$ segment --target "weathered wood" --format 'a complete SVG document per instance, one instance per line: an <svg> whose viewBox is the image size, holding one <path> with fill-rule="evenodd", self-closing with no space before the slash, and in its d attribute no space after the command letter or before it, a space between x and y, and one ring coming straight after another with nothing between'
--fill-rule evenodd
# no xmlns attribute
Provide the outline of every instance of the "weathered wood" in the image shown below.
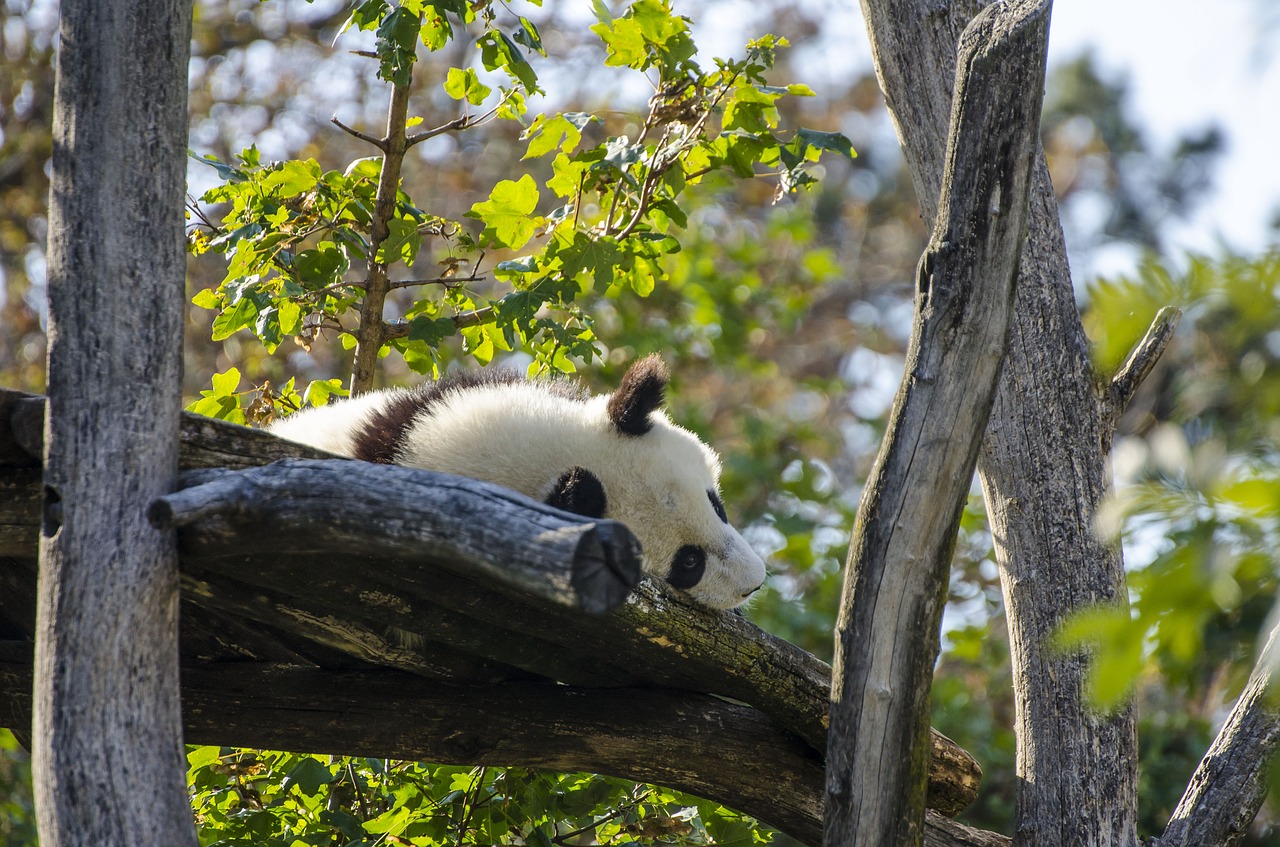
<svg viewBox="0 0 1280 847"><path fill-rule="evenodd" d="M499 593L497 584L454 562L451 570L435 561L434 545L418 544L409 556L380 531L371 544L339 556L297 524L274 531L256 530L226 541L230 518L211 515L182 529L183 595L194 610L187 617L215 614L221 623L183 625L184 653L247 658L296 653L331 667L395 666L428 678L474 683L492 679L518 680L531 674L595 685L679 687L748 702L819 751L825 751L830 668L809 654L760 630L740 616L706 610L649 580L643 581L621 608L603 617L568 614L562 605L513 592ZM233 456L242 467L313 451L246 428L183 415L183 467L191 467ZM934 732L929 806L953 813L972 802L982 773L974 759L943 736ZM365 477L328 478L336 500L317 505L317 516L360 507L369 492L384 488L381 475L427 475L425 471L365 465ZM509 499L485 521L547 521L554 512L534 503L535 516L511 517L517 499ZM279 483L244 494L259 501L250 510L266 511L278 505ZM18 485L12 499L19 530L39 520L35 511L17 508L30 491ZM303 480L285 495L297 506L317 493ZM408 500L385 504L383 511L395 517L413 513L415 493ZM259 636L253 643L237 641L227 621ZM456 478L451 485L489 491L482 483ZM266 635L272 631L290 637L289 643L273 643ZM13 467L0 474L0 480L31 471ZM0 598L0 612L16 598ZM354 740L364 727L348 728ZM0 487L0 515L7 507ZM315 534L334 531L317 524ZM504 558L490 550L488 560ZM378 559L365 555L378 548Z"/></svg>
<svg viewBox="0 0 1280 847"><path fill-rule="evenodd" d="M824 777L820 758L809 746L752 709L709 696L653 687L599 689L516 682L482 686L442 684L383 668L357 672L262 664L238 666L223 663L188 666L183 672L186 742L386 757L443 763L586 770L667 785L721 802L769 822L805 844L820 844ZM15 725L29 716L30 644L0 643L0 716ZM937 847L992 847L1005 841L931 813L926 824L927 844ZM358 736L349 730L353 722L363 728Z"/></svg>
<svg viewBox="0 0 1280 847"><path fill-rule="evenodd" d="M381 558L419 558L427 551L435 564L492 582L496 589L601 614L619 605L638 581L641 573L639 543L625 526L615 521L580 519L493 484L399 466L380 466L353 460L286 460L268 466L237 471L207 470L185 474L187 488L156 499L149 514L158 526L179 527L183 555L234 555L260 549L263 537L271 537L273 549L293 552L294 556L352 554Z"/></svg>
<svg viewBox="0 0 1280 847"><path fill-rule="evenodd" d="M1152 370L1176 332L1182 313L1179 309L1167 306L1159 310L1146 333L1108 383L1102 388L1099 400L1104 452L1109 450L1116 427L1136 392Z"/></svg>
<svg viewBox="0 0 1280 847"><path fill-rule="evenodd" d="M286 458L341 458L312 447L281 439L267 432L183 411L179 416L180 451L178 468L185 470L208 468L237 469L256 467ZM0 468L40 467L43 453L43 425L46 402L45 396L0 386Z"/></svg>
<svg viewBox="0 0 1280 847"><path fill-rule="evenodd" d="M1276 699L1274 680L1280 665L1280 624L1272 631L1243 691L1211 746L1199 764L1164 833L1153 847L1232 847L1242 841L1268 793L1268 764L1280 746L1280 704Z"/></svg>
<svg viewBox="0 0 1280 847"><path fill-rule="evenodd" d="M196 845L181 745L178 661L178 559L174 534L154 530L145 519L146 504L172 488L177 474L185 276L183 202L186 168L187 72L192 0L142 0L105 4L84 0L64 0L60 5L60 48L57 52L48 248L49 350L42 541L36 617L32 771L40 842L47 847L75 845Z"/></svg>
<svg viewBox="0 0 1280 847"><path fill-rule="evenodd" d="M1031 161L1037 148L1050 8L1046 0L1025 0L988 8L969 25L962 36L941 202L930 243L920 263L915 320L903 380L890 415L882 448L864 490L847 564L839 618L827 761L826 846L922 843L928 763L929 696L955 540L1008 342L1018 263L1025 230Z"/></svg>
<svg viewBox="0 0 1280 847"><path fill-rule="evenodd" d="M1052 635L1066 616L1099 602L1126 602L1120 551L1107 548L1092 532L1094 513L1106 489L1102 425L1088 348L1077 310L1057 208L1042 154L1035 164L1027 242L1022 255L1013 335L978 466L1004 591L1011 644L1018 743L1015 843L1050 847L1073 845L1129 845L1136 842L1137 745L1132 709L1101 716L1089 707L1084 689L1087 655L1054 650ZM969 16L986 3L975 0L861 0L879 75L911 170L925 219L931 219L938 201L944 163L944 138L956 39Z"/></svg>

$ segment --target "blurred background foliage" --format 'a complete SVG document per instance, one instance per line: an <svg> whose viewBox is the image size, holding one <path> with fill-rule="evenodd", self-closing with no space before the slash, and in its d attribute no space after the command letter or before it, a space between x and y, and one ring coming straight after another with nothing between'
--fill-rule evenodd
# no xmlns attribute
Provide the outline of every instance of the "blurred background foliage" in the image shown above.
<svg viewBox="0 0 1280 847"><path fill-rule="evenodd" d="M1085 268L1107 250L1146 256L1126 277L1076 282L1100 374L1113 370L1165 304L1185 310L1177 337L1123 419L1113 450L1117 493L1099 519L1099 529L1124 542L1131 577L1132 615L1082 618L1069 633L1100 647L1094 687L1102 699L1134 691L1140 716L1143 834L1158 833L1251 666L1258 636L1273 614L1280 573L1280 255L1168 256L1161 230L1187 215L1210 187L1226 138L1218 128L1192 122L1173 149L1156 149L1134 117L1123 80L1105 77L1088 53L1051 69L1042 133L1074 263ZM635 356L660 351L674 372L673 416L714 443L725 459L724 498L732 520L771 558L770 589L746 611L753 621L828 660L849 526L900 375L910 325L912 280L926 231L873 75L819 83L805 72L813 50L834 48L823 23L830 3L769 0L754 15L766 22L731 43L770 31L796 46L778 55L777 78L812 85L818 96L783 100L783 124L843 131L859 153L856 162L830 159L817 189L773 206L771 184L727 181L691 211L682 251L667 258L668 279L647 296L592 301L604 362L582 376L605 390ZM399 797L445 810L432 825L482 838L473 807L506 804L526 815L519 837L548 844L602 818L601 839L749 843L761 830L728 830L733 816L657 789L569 776L441 769L265 753L254 761L271 779L254 788L228 764L248 754L208 751L191 773L209 808L235 803L243 838L283 837L287 806L375 812L373 798ZM191 68L191 148L227 161L251 143L269 160L308 157L339 171L369 150L327 122L334 113L348 125L378 127L385 118L386 93L368 60L331 47L348 8L342 1L197 1ZM43 388L44 248L56 4L47 0L4 0L0 115L0 384L37 391ZM1009 662L999 581L976 487L959 539L933 701L933 724L976 755L986 772L980 800L961 819L1008 833L1015 785ZM536 66L547 97L531 100L531 110L605 110L605 134L620 135L636 122L648 95L601 68L603 54L582 4L550 1L525 13L537 21L549 57ZM520 126L502 122L422 144L405 163L405 187L457 220L498 181L522 173ZM211 312L191 306L186 339L188 398L233 365L253 384L348 376L349 354L337 347L288 348L270 359L246 333L210 343ZM0 841L34 844L24 753L0 731ZM440 90L447 66L465 64L472 46L459 39L417 70L412 106L431 126L455 116L456 104ZM226 272L220 257L205 255L189 263L190 294L215 286ZM724 18L725 2L676 9L694 16L695 37ZM386 359L386 383L412 379L396 356ZM1264 810L1253 835L1261 845L1275 814ZM191 194L209 187L210 174L191 171ZM534 797L560 819L533 821ZM347 840L377 837L367 826ZM1260 3L1260 24L1274 16Z"/></svg>

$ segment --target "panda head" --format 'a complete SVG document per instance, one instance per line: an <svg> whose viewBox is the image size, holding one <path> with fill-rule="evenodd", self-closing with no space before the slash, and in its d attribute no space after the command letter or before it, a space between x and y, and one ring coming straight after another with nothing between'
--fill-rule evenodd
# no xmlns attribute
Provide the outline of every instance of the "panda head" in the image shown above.
<svg viewBox="0 0 1280 847"><path fill-rule="evenodd" d="M707 606L724 609L736 608L765 583L765 562L729 523L718 493L720 466L715 453L692 433L673 423L662 410L668 377L665 366L656 355L633 363L615 393L592 398L590 412L597 443L583 456L590 464L571 468L556 480L546 498L551 505L581 514L622 520L633 532L642 546L645 570Z"/></svg>

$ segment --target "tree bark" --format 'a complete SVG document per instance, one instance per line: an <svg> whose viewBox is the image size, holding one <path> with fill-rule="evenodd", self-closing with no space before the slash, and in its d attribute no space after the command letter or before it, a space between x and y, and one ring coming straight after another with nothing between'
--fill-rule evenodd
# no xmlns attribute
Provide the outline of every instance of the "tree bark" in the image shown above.
<svg viewBox="0 0 1280 847"><path fill-rule="evenodd" d="M1244 690L1213 743L1198 766L1158 845L1162 847L1233 847L1244 838L1268 791L1268 764L1280 744L1280 705L1276 700L1273 681L1280 666L1280 627L1279 623L1273 630Z"/></svg>
<svg viewBox="0 0 1280 847"><path fill-rule="evenodd" d="M187 69L191 20L191 0L153 0L113 3L63 0L57 63L49 242L49 390L35 664L33 772L39 831L44 847L72 845L195 845L181 745L177 635L178 577L174 534L155 531L145 520L146 505L176 482L185 270L183 226L187 124Z"/></svg>
<svg viewBox="0 0 1280 847"><path fill-rule="evenodd" d="M641 577L641 547L630 531L618 521L579 519L496 485L414 469L349 460L293 460L253 469L234 471L208 470L183 475L188 487L154 500L149 512L154 524L167 528L192 526L182 537L184 553L229 556L250 551L266 536L301 559L308 553L331 556L406 557L428 549L433 559L492 582L496 589L600 615L621 604Z"/></svg>
<svg viewBox="0 0 1280 847"><path fill-rule="evenodd" d="M1018 789L1014 844L1057 845L1126 845L1136 843L1136 737L1131 707L1108 716L1099 716L1089 707L1083 688L1086 656L1055 652L1050 637L1066 616L1100 602L1127 602L1120 551L1106 548L1092 533L1092 518L1106 487L1104 443L1108 436L1074 296L1056 204L1041 153L1035 167L1028 238L1022 258L1012 341L978 464L1006 600L1013 662L1018 746ZM955 35L979 3L923 0L862 0L881 81L927 218L933 214L944 168L942 133L949 91L943 84L955 62Z"/></svg>
<svg viewBox="0 0 1280 847"><path fill-rule="evenodd" d="M1015 278L1026 224L1030 167L1037 142L1048 32L1048 2L1025 0L990 9L975 19L962 36L941 203L930 243L920 262L915 321L904 374L878 460L865 489L847 565L839 619L828 746L826 846L922 843L923 834L930 688L955 539L1008 341Z"/></svg>

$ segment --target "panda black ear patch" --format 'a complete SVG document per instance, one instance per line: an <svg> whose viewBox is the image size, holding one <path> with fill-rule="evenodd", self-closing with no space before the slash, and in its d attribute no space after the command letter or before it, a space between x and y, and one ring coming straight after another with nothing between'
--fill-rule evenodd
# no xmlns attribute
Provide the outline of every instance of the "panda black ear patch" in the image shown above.
<svg viewBox="0 0 1280 847"><path fill-rule="evenodd" d="M575 467L561 476L546 499L546 503L555 508L590 518L603 518L607 507L607 499L603 486L597 477L589 471L581 467Z"/></svg>
<svg viewBox="0 0 1280 847"><path fill-rule="evenodd" d="M607 409L610 421L625 435L638 436L646 434L652 427L649 416L664 405L668 374L667 368L659 356L654 354L636 362L628 369L618 388L609 398Z"/></svg>

